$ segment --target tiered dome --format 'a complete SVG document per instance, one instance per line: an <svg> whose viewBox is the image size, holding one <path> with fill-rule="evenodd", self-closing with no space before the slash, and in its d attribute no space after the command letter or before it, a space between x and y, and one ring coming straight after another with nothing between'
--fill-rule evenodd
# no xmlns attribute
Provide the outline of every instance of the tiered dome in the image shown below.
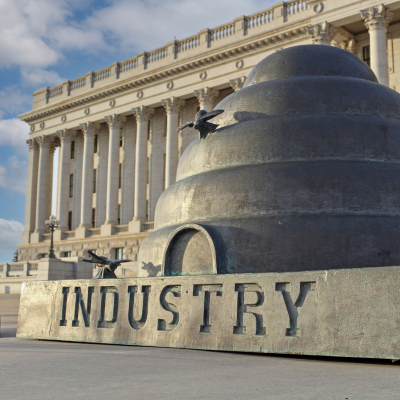
<svg viewBox="0 0 400 400"><path fill-rule="evenodd" d="M225 98L215 109L225 109L218 120L219 129L205 139L195 141L186 149L179 163L176 182L163 193L157 204L155 218L155 231L143 241L139 254L139 276L160 275L274 272L399 265L400 256L400 94L379 84L370 68L353 54L335 47L311 45L294 47L279 51L261 61L248 76L243 89Z"/></svg>

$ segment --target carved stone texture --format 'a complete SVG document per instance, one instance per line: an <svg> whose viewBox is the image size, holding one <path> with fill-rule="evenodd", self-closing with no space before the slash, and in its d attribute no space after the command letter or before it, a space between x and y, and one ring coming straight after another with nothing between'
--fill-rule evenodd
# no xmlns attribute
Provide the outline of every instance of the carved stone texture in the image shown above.
<svg viewBox="0 0 400 400"><path fill-rule="evenodd" d="M21 297L17 333L18 338L104 343L230 351L376 358L400 360L400 348L398 334L398 312L400 305L397 282L400 278L400 267L371 268L272 274L212 275L180 277L98 280L29 281L24 283Z"/></svg>
<svg viewBox="0 0 400 400"><path fill-rule="evenodd" d="M201 89L193 91L195 95L199 101L200 107L201 110L205 110L208 112L212 110L213 108L213 103L214 99L218 96L219 92L208 87Z"/></svg>
<svg viewBox="0 0 400 400"><path fill-rule="evenodd" d="M110 129L114 128L121 128L126 121L126 117L120 116L122 115L112 114L114 115L106 116L105 119Z"/></svg>
<svg viewBox="0 0 400 400"><path fill-rule="evenodd" d="M33 150L35 148L37 141L34 139L29 139L27 140L26 141L26 142L29 148L29 150Z"/></svg>
<svg viewBox="0 0 400 400"><path fill-rule="evenodd" d="M330 45L332 41L336 34L336 32L332 26L328 23L326 22L322 22L324 23L314 25L314 26L307 27L307 31L309 35L311 35L313 42L313 44L317 44Z"/></svg>
<svg viewBox="0 0 400 400"><path fill-rule="evenodd" d="M100 128L100 124L91 122L86 122L88 123L84 123L80 124L80 128L85 136L85 134L93 134L95 130L99 130Z"/></svg>
<svg viewBox="0 0 400 400"><path fill-rule="evenodd" d="M244 77L238 78L231 80L230 79L230 84L233 89L235 92L241 89L242 89L244 83L246 79L245 75Z"/></svg>
<svg viewBox="0 0 400 400"><path fill-rule="evenodd" d="M393 14L389 9L382 4L381 5L364 10L361 11L361 15L364 20L365 26L369 29L372 27L382 27L386 28L393 16Z"/></svg>
<svg viewBox="0 0 400 400"><path fill-rule="evenodd" d="M185 105L185 101L181 99L174 97L170 97L172 98L165 99L161 101L161 103L164 107L168 115L169 114L174 113L178 113L183 106Z"/></svg>
<svg viewBox="0 0 400 400"><path fill-rule="evenodd" d="M355 40L353 39L349 39L351 40L341 42L340 45L341 48L355 54L357 53L357 44Z"/></svg>
<svg viewBox="0 0 400 400"><path fill-rule="evenodd" d="M132 113L135 115L137 122L146 122L150 119L154 112L154 109L144 106L140 106L132 109Z"/></svg>

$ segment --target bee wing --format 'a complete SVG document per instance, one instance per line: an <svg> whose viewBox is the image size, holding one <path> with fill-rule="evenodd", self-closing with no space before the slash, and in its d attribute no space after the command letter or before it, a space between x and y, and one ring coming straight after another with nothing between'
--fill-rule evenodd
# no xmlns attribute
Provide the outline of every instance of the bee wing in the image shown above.
<svg viewBox="0 0 400 400"><path fill-rule="evenodd" d="M193 127L194 125L194 121L190 121L188 122L187 122L179 127L177 130L178 131L180 131L186 128L187 127Z"/></svg>
<svg viewBox="0 0 400 400"><path fill-rule="evenodd" d="M211 119L224 112L224 110L214 110L210 112L199 118L200 120L205 121L209 121L207 120Z"/></svg>

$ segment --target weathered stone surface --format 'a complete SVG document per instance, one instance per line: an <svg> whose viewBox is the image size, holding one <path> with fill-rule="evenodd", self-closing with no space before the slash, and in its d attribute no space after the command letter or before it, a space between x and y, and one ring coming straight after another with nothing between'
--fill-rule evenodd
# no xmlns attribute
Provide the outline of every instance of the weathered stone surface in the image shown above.
<svg viewBox="0 0 400 400"><path fill-rule="evenodd" d="M95 281L90 280L56 281L51 282L39 281L25 283L22 291L17 336L23 338L47 339L73 341L236 351L324 355L400 359L399 331L400 303L399 289L400 267L389 267L282 273L212 275L145 278Z"/></svg>

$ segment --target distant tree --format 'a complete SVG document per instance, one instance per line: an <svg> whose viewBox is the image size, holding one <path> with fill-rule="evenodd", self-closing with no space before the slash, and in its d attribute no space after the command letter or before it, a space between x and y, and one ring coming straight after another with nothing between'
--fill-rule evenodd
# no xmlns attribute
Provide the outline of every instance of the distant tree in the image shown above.
<svg viewBox="0 0 400 400"><path fill-rule="evenodd" d="M15 251L13 255L13 262L17 262L18 260L18 249L16 250Z"/></svg>

